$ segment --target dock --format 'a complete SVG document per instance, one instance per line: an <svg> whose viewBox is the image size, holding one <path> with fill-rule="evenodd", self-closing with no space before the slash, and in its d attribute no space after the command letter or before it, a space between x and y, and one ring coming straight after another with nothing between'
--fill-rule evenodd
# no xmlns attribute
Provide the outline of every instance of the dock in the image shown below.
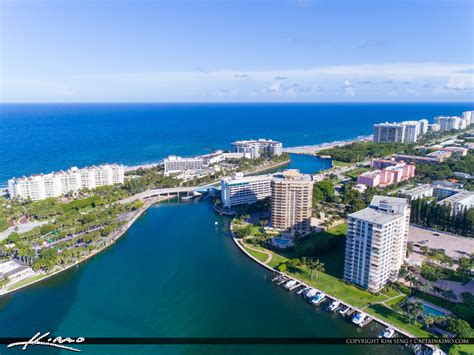
<svg viewBox="0 0 474 355"><path fill-rule="evenodd" d="M286 281L293 280L299 283L302 289L298 291L298 295L304 295L303 290L313 288L317 290L317 291L326 295L325 299L327 299L340 302L340 306L337 308L346 307L350 309L346 314L342 314L339 312L342 316L349 316L356 312L365 313L363 310L353 306L336 297L329 295L322 291L298 279L292 277L280 271L274 269L259 260L253 256L241 245L237 239L233 237L233 241L240 250L256 263L273 272L275 276L272 280L280 286L282 284ZM365 325L373 321L375 321L383 326L392 328L401 335L410 338L415 338L414 335L379 318L371 314L370 313L369 320ZM439 348L429 344L424 344L422 348L427 348L430 350L439 350ZM233 235L232 227L231 225L231 232ZM284 280L279 282L280 278Z"/></svg>
<svg viewBox="0 0 474 355"><path fill-rule="evenodd" d="M364 321L359 324L359 327L363 327L370 323L371 321L372 323L373 318L369 317L366 317L366 319L364 319Z"/></svg>

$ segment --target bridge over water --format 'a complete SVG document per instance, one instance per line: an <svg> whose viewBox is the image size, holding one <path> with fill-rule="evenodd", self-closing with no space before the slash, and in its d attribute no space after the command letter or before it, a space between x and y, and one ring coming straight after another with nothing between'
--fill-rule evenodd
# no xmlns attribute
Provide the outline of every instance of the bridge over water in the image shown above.
<svg viewBox="0 0 474 355"><path fill-rule="evenodd" d="M167 188L163 188L148 190L122 200L120 202L124 204L134 201L138 199L142 200L160 196L171 196L173 195L178 196L184 194L188 196L191 194L202 194L207 192L211 189L220 189L219 182L221 181L201 186L181 187Z"/></svg>

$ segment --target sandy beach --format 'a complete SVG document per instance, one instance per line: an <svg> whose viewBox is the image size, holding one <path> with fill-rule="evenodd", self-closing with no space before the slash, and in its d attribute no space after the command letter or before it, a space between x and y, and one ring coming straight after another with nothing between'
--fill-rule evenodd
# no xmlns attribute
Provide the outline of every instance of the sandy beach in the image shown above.
<svg viewBox="0 0 474 355"><path fill-rule="evenodd" d="M349 144L360 141L368 141L372 140L373 135L368 135L366 136L360 136L353 139L348 140L336 141L327 143L323 143L314 145L308 145L295 147L291 147L283 148L284 152L295 154L316 155L320 151L326 149L332 148L337 146L341 146Z"/></svg>

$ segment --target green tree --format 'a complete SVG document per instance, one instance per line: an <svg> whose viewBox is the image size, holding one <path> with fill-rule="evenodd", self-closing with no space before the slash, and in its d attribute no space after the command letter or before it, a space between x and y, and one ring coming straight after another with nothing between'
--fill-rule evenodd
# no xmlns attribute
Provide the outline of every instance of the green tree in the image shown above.
<svg viewBox="0 0 474 355"><path fill-rule="evenodd" d="M324 263L317 259L310 259L307 263L308 267L310 271L310 278L312 281L313 277L313 272L316 272L316 280L319 272L325 272Z"/></svg>

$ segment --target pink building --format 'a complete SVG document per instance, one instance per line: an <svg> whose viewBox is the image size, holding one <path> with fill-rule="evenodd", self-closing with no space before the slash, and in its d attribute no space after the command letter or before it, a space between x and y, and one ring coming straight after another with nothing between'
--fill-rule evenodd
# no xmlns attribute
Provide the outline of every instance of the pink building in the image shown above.
<svg viewBox="0 0 474 355"><path fill-rule="evenodd" d="M381 174L381 170L377 170L373 171L370 171L360 174L357 179L357 183L360 184L365 185L369 187L375 187L379 185L380 185Z"/></svg>
<svg viewBox="0 0 474 355"><path fill-rule="evenodd" d="M380 186L383 187L412 178L415 174L415 166L412 164L407 164L404 162L397 162L389 160L374 160L371 165L374 167L381 167L381 170L376 170L367 172L360 175L357 180L357 183L372 187Z"/></svg>

